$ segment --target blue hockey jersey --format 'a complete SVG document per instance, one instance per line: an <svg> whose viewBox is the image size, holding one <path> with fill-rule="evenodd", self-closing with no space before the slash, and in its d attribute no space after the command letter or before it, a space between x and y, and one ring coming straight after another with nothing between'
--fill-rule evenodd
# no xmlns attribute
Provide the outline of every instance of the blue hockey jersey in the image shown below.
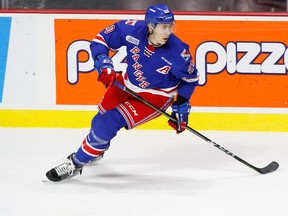
<svg viewBox="0 0 288 216"><path fill-rule="evenodd" d="M123 46L126 47L127 54L126 59L127 65L127 70L124 74L124 82L126 86L136 92L149 92L156 94L172 97L177 93L186 98L186 99L190 99L195 87L198 83L199 75L191 61L192 57L189 51L189 46L181 41L176 35L171 34L166 44L157 48L152 47L148 42L148 29L145 21L129 20L122 20L108 27L99 33L92 41L90 47L93 60L98 55L102 53L108 54L110 50L116 50Z"/></svg>

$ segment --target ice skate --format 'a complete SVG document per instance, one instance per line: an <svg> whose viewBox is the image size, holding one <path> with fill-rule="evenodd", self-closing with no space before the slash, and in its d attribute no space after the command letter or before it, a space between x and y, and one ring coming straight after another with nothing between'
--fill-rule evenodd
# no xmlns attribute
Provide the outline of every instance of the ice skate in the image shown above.
<svg viewBox="0 0 288 216"><path fill-rule="evenodd" d="M104 152L97 157L88 162L87 165L93 165L97 163L97 162L103 158L104 154Z"/></svg>
<svg viewBox="0 0 288 216"><path fill-rule="evenodd" d="M68 179L74 176L82 173L82 166L80 167L76 167L73 162L72 159L73 153L67 157L67 160L63 163L50 170L46 173L46 177L51 181L58 182L56 181L61 181L65 179Z"/></svg>

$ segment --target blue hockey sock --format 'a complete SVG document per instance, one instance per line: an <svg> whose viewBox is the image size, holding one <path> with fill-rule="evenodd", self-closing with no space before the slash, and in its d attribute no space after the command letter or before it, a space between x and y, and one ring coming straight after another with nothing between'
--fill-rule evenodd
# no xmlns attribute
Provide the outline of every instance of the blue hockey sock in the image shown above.
<svg viewBox="0 0 288 216"><path fill-rule="evenodd" d="M97 113L92 121L91 126L90 133L86 137L78 150L72 158L75 165L78 166L82 166L103 154L110 146L110 140L116 136L118 131L123 127L126 126L126 122L123 117L118 110L114 109L108 111L103 114Z"/></svg>

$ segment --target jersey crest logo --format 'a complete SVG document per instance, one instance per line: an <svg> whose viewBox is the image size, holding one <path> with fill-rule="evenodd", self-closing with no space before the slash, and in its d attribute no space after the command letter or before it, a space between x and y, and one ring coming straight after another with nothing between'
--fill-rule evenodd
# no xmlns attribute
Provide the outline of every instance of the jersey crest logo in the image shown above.
<svg viewBox="0 0 288 216"><path fill-rule="evenodd" d="M168 74L168 72L169 72L171 67L166 65L166 66L163 67L156 70L158 72L162 74Z"/></svg>
<svg viewBox="0 0 288 216"><path fill-rule="evenodd" d="M125 24L133 26L137 23L137 20L130 19L126 21Z"/></svg>
<svg viewBox="0 0 288 216"><path fill-rule="evenodd" d="M185 49L184 49L181 54L182 58L186 61L188 61L190 57L190 55L189 51L188 51Z"/></svg>
<svg viewBox="0 0 288 216"><path fill-rule="evenodd" d="M127 41L135 45L139 45L139 42L141 42L137 39L129 35L127 35L126 38Z"/></svg>
<svg viewBox="0 0 288 216"><path fill-rule="evenodd" d="M114 31L115 29L115 25L111 25L107 27L104 32L106 34L108 34Z"/></svg>

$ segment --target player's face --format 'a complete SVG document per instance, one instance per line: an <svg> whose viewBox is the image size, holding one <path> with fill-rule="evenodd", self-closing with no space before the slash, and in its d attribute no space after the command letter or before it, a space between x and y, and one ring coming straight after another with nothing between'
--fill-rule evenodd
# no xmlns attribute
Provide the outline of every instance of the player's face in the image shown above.
<svg viewBox="0 0 288 216"><path fill-rule="evenodd" d="M156 44L162 45L166 43L170 35L170 34L175 32L175 22L168 24L157 24L153 29L153 33L150 35L153 43Z"/></svg>

